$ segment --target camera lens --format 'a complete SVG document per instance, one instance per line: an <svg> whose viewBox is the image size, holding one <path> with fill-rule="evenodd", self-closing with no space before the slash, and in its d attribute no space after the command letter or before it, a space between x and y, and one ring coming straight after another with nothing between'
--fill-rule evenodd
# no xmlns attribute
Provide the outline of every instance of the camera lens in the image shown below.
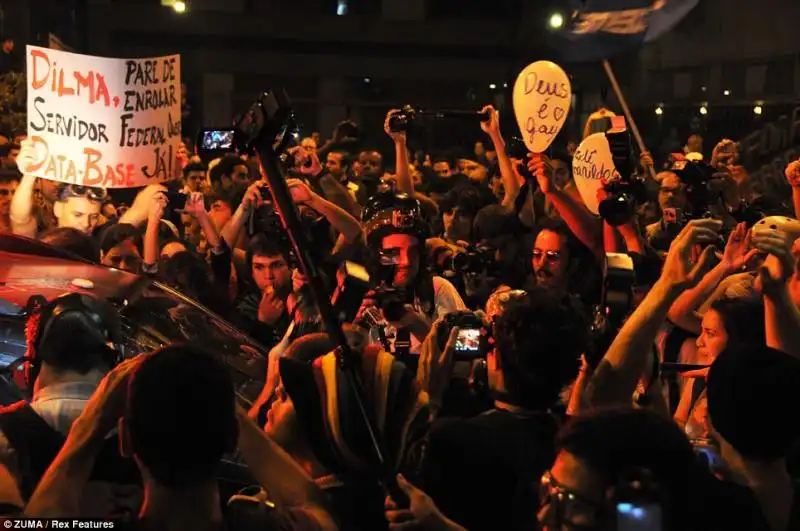
<svg viewBox="0 0 800 531"><path fill-rule="evenodd" d="M618 226L623 224L632 219L634 206L634 202L632 197L626 193L621 192L613 194L598 205L598 211L602 219L612 226Z"/></svg>

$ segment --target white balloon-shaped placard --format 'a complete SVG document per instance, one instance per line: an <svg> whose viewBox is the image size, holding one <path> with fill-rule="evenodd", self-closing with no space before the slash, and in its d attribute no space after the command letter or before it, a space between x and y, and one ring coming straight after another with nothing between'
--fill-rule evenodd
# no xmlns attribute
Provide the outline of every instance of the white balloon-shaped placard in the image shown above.
<svg viewBox="0 0 800 531"><path fill-rule="evenodd" d="M537 61L527 66L519 75L514 85L513 100L515 114L526 146L532 153L542 153L548 148L564 124L570 109L571 97L571 86L568 76L557 64L549 61Z"/></svg>
<svg viewBox="0 0 800 531"><path fill-rule="evenodd" d="M602 186L602 180L610 180L617 175L608 141L604 133L595 133L583 140L573 155L573 177L584 204L593 214L598 214L598 191Z"/></svg>

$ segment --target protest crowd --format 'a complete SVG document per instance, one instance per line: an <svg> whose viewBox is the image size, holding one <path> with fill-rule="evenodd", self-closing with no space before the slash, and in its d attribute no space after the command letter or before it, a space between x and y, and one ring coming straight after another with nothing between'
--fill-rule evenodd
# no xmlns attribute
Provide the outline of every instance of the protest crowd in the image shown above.
<svg viewBox="0 0 800 531"><path fill-rule="evenodd" d="M75 261L121 270L167 286L211 311L254 340L267 358L256 400L242 401L221 355L194 336L137 353L120 347L120 318L130 309L84 290L30 301L25 314L25 376L31 388L28 398L0 409L0 509L2 516L40 518L99 517L138 529L379 530L800 530L800 369L800 159L787 165L782 187L765 187L749 177L734 140L689 137L683 149L652 153L635 145L624 121L606 109L594 115L581 139L558 134L539 152L510 137L514 124L489 104L463 123L479 140L471 151L459 147L437 152L413 149L410 110L388 110L384 131L364 131L353 121L340 122L332 133L299 137L283 150L281 172L310 248L298 255L270 187L267 165L217 131L207 146L184 131L171 178L134 189L101 188L36 177L37 147L24 130L0 134L0 246L35 239ZM349 344L343 350L325 325L308 278L310 260ZM243 465L252 481L233 490L219 475L223 456ZM608 138L610 171L587 155L591 138ZM386 134L395 151L374 150L368 140Z"/></svg>

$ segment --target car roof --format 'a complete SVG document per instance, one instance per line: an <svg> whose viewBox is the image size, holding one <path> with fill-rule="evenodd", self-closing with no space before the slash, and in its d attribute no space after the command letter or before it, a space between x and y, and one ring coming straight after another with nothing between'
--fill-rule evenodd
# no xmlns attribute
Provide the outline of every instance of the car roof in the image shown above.
<svg viewBox="0 0 800 531"><path fill-rule="evenodd" d="M41 295L50 300L64 294L76 292L92 295L99 298L110 299L126 291L128 287L137 280L137 276L123 271L86 262L35 241L15 236L4 235L0 237L0 314L15 314L25 307L29 298L34 295Z"/></svg>

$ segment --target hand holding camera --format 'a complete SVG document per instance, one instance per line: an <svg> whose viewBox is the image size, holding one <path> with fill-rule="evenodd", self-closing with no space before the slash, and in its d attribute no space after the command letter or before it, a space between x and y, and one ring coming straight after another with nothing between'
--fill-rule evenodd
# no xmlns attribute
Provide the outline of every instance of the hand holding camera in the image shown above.
<svg viewBox="0 0 800 531"><path fill-rule="evenodd" d="M384 124L384 130L389 137L395 142L406 142L406 128L402 127L398 128L398 124L403 123L407 120L406 113L399 109L392 109L387 114Z"/></svg>

